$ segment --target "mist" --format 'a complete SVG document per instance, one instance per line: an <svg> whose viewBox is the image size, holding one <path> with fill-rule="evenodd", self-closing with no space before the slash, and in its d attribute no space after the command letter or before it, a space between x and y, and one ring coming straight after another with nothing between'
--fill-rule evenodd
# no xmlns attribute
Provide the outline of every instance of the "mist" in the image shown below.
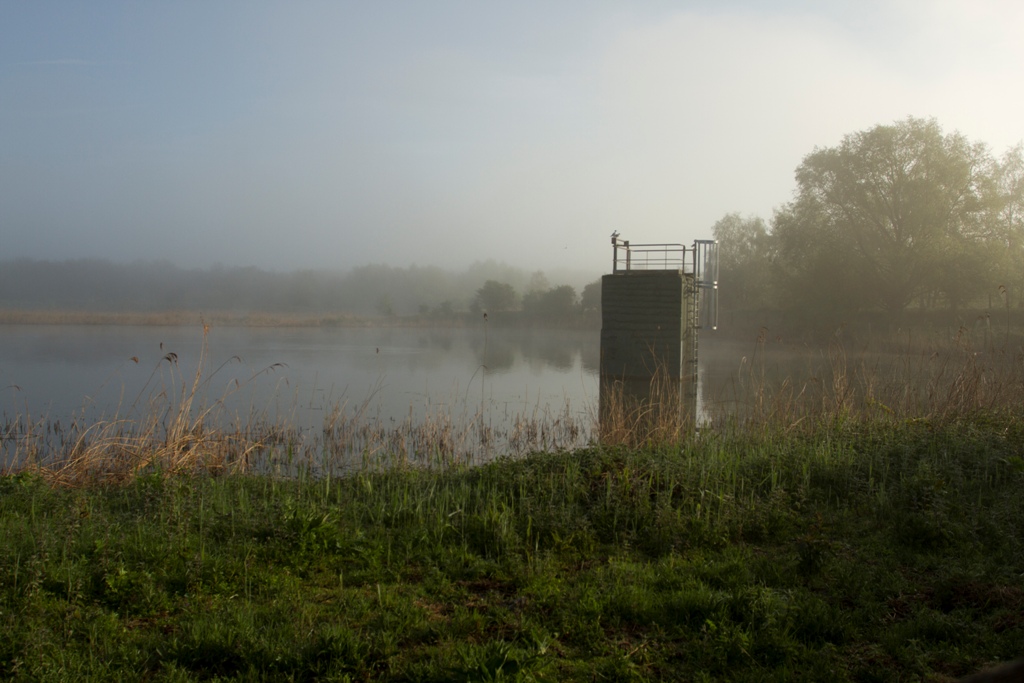
<svg viewBox="0 0 1024 683"><path fill-rule="evenodd" d="M1016 36L1024 10L1014 2L778 3L669 3L650 0L625 7L609 3L522 3L501 7L451 1L426 5L360 5L347 3L175 5L16 3L0 7L0 259L163 261L185 269L252 266L266 271L343 270L374 263L459 270L492 258L529 271L562 268L599 273L607 268L607 235L616 230L637 241L687 243L711 236L712 225L727 212L768 216L794 192L793 170L814 147L834 145L848 132L910 116L929 117L1001 149L1022 139L1024 48Z"/></svg>
<svg viewBox="0 0 1024 683"><path fill-rule="evenodd" d="M218 265L208 268L181 268L168 261L138 261L122 265L104 260L45 261L23 259L0 262L0 311L100 312L104 313L189 311L196 312L319 314L340 313L371 317L414 316L452 321L452 317L481 309L477 291L489 280L510 286L518 298L533 291L541 293L567 286L573 290L572 308L585 287L599 276L599 272L566 271L528 271L491 260L476 263L456 271L433 266L404 268L374 263L346 270L304 269L286 272Z"/></svg>

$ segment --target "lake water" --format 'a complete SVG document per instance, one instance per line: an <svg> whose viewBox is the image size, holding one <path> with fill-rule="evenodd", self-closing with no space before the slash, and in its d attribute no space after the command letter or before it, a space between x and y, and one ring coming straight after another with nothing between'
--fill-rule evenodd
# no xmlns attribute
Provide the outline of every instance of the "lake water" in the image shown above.
<svg viewBox="0 0 1024 683"><path fill-rule="evenodd" d="M582 447L594 437L599 393L600 332L583 331L496 328L483 324L473 328L215 328L173 327L0 325L0 425L80 423L138 419L161 411L173 417L174 407L191 396L197 371L202 371L193 409L210 409L208 422L224 428L262 423L282 424L328 438L325 426L338 424L338 419L375 425L379 436L392 426L406 429L425 422L467 425L485 435L490 455L523 453L533 449ZM840 365L829 350L789 346L777 340L738 342L702 333L698 414L704 418L740 414L764 399L763 382L782 382L781 395L821 406L838 380L886 356L842 353ZM877 387L890 380L900 385L907 373L892 373L889 365L876 365L866 375ZM923 365L909 367L914 378L926 378L930 370ZM944 371L949 361L938 359L938 372Z"/></svg>
<svg viewBox="0 0 1024 683"><path fill-rule="evenodd" d="M422 417L438 410L477 412L482 408L505 412L563 411L568 403L579 416L593 410L598 384L599 335L594 331L554 331L494 329L345 328L214 328L205 335L195 328L110 326L14 326L0 326L0 410L5 414L68 420L73 414L100 419L142 408L156 395L189 389L202 361L202 399L208 403L223 402L231 419L247 420L252 414L290 420L304 427L322 424L325 414L339 405L382 419L403 419L411 414Z"/></svg>
<svg viewBox="0 0 1024 683"><path fill-rule="evenodd" d="M202 385L197 397L208 405L217 404L219 419L244 423L255 415L315 429L338 406L380 420L419 419L443 411L454 415L488 413L495 421L511 415L568 414L582 421L592 421L597 409L600 336L598 330L556 330L493 328L278 328L213 327L206 333L195 327L116 326L0 325L0 416L8 420L15 416L64 421L76 416L99 420L150 408L153 400L189 393L197 370L202 364ZM701 336L700 400L707 412L741 399L756 361L772 375L798 373L791 357L804 362L813 352L746 342L724 341L709 332Z"/></svg>
<svg viewBox="0 0 1024 683"><path fill-rule="evenodd" d="M222 427L245 426L255 422L280 423L305 432L320 433L340 416L381 427L437 422L482 426L521 441L514 449L582 446L590 439L598 397L599 332L595 331L553 331L479 327L472 329L369 328L211 328L204 337L202 329L173 327L0 325L0 416L3 422L62 423L132 420L161 411L169 412L191 395L197 371L202 369L194 406L210 409L210 421ZM521 440L524 424L573 426L558 439L550 431Z"/></svg>

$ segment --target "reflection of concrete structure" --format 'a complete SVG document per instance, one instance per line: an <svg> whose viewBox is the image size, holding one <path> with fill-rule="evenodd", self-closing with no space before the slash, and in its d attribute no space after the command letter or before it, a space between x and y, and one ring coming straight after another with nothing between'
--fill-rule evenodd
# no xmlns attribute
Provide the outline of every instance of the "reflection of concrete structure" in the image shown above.
<svg viewBox="0 0 1024 683"><path fill-rule="evenodd" d="M633 428L619 423L623 421L637 427L642 415L663 420L667 414L688 420L694 416L696 405L698 330L703 326L714 326L714 311L717 288L717 243L698 240L691 249L677 244L632 245L616 236L612 237L614 253L613 273L602 277L601 385L600 407L602 432L607 434L615 421L614 429Z"/></svg>

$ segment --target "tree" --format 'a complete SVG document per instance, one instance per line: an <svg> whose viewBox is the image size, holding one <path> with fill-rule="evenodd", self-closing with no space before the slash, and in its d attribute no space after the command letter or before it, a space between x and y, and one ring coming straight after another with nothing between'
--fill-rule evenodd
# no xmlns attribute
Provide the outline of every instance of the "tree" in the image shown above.
<svg viewBox="0 0 1024 683"><path fill-rule="evenodd" d="M1006 301L1009 306L1011 296L1016 298L1018 307L1024 305L1024 146L1019 144L1006 152L996 165L990 190L993 196L991 226L993 230L992 239L996 246L993 261L1003 296L1008 297Z"/></svg>
<svg viewBox="0 0 1024 683"><path fill-rule="evenodd" d="M577 295L575 289L569 285L563 285L552 288L545 293L543 299L544 314L554 317L569 316L575 312L577 304Z"/></svg>
<svg viewBox="0 0 1024 683"><path fill-rule="evenodd" d="M538 270L531 274L527 288L528 293L534 292L541 293L547 291L549 288L549 281L542 271Z"/></svg>
<svg viewBox="0 0 1024 683"><path fill-rule="evenodd" d="M569 285L562 285L543 291L532 291L526 294L523 299L523 309L528 315L551 318L565 318L572 315L576 311L577 301L577 296L574 288Z"/></svg>
<svg viewBox="0 0 1024 683"><path fill-rule="evenodd" d="M770 269L772 257L770 235L764 220L758 217L743 218L737 213L730 213L715 223L712 229L713 234L718 243L719 277L724 284L719 294L721 307L734 310L750 310L768 307L771 302L771 290Z"/></svg>
<svg viewBox="0 0 1024 683"><path fill-rule="evenodd" d="M877 307L897 315L918 297L941 296L954 304L989 285L985 277L986 220L990 213L986 198L992 164L984 145L971 143L959 133L944 135L935 121L910 118L892 125L882 125L844 137L839 147L814 150L795 171L798 188L795 200L775 214L772 225L782 285L794 302L844 309Z"/></svg>
<svg viewBox="0 0 1024 683"><path fill-rule="evenodd" d="M390 292L385 292L378 300L376 307L379 314L383 316L390 317L395 316L395 311L393 306L392 299Z"/></svg>
<svg viewBox="0 0 1024 683"><path fill-rule="evenodd" d="M518 305L518 297L512 285L491 280L487 280L481 288L477 291L474 303L483 311L496 312L514 310Z"/></svg>
<svg viewBox="0 0 1024 683"><path fill-rule="evenodd" d="M601 278L584 286L580 299L580 307L583 312L601 312L601 299L602 283Z"/></svg>

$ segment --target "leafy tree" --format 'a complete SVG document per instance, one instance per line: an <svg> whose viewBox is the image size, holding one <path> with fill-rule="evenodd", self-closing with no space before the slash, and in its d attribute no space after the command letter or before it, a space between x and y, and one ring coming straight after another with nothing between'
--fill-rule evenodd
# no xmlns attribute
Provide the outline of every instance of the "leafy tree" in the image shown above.
<svg viewBox="0 0 1024 683"><path fill-rule="evenodd" d="M532 316L552 318L563 318L571 315L577 311L577 296L574 288L569 285L563 285L543 291L531 291L523 297L523 311Z"/></svg>
<svg viewBox="0 0 1024 683"><path fill-rule="evenodd" d="M549 282L543 271L537 270L531 274L527 288L527 293L534 292L540 293L549 290Z"/></svg>
<svg viewBox="0 0 1024 683"><path fill-rule="evenodd" d="M301 270L290 274L286 297L288 308L293 311L308 311L315 309L317 290L319 285L314 271L308 270Z"/></svg>
<svg viewBox="0 0 1024 683"><path fill-rule="evenodd" d="M935 121L910 118L892 125L882 125L844 137L838 147L815 150L803 160L796 173L797 197L774 216L773 231L782 284L793 301L841 309L878 307L896 315L917 298L938 295L953 303L971 296L992 283L986 281L987 238L986 221L991 216L991 160L982 144L971 143L959 133L944 135Z"/></svg>
<svg viewBox="0 0 1024 683"><path fill-rule="evenodd" d="M483 311L496 312L514 310L518 305L518 296L512 285L488 279L481 288L477 291L474 303Z"/></svg>
<svg viewBox="0 0 1024 683"><path fill-rule="evenodd" d="M748 310L767 307L771 302L771 288L770 269L772 258L772 244L765 220L758 217L743 218L737 213L730 213L715 223L712 229L714 237L718 242L719 278L726 285L720 289L720 306L735 310L744 309Z"/></svg>
<svg viewBox="0 0 1024 683"><path fill-rule="evenodd" d="M577 304L577 295L575 289L569 285L561 285L548 290L544 295L544 303L545 313L552 316L568 316L575 312Z"/></svg>
<svg viewBox="0 0 1024 683"><path fill-rule="evenodd" d="M583 312L599 312L601 309L601 289L602 285L601 278L595 281L586 285L583 289L581 295L580 307Z"/></svg>
<svg viewBox="0 0 1024 683"><path fill-rule="evenodd" d="M993 209L990 224L992 230L991 241L996 245L992 257L993 269L999 279L1000 291L1005 297L1015 297L1018 306L1024 305L1024 147L1018 145L1008 151L995 166L992 185L990 190L994 197L992 203Z"/></svg>
<svg viewBox="0 0 1024 683"><path fill-rule="evenodd" d="M386 292L378 299L377 306L377 312L381 315L388 317L394 316L395 313L390 292Z"/></svg>
<svg viewBox="0 0 1024 683"><path fill-rule="evenodd" d="M446 299L433 309L432 314L434 317L441 318L452 318L455 314L454 307L452 302Z"/></svg>

